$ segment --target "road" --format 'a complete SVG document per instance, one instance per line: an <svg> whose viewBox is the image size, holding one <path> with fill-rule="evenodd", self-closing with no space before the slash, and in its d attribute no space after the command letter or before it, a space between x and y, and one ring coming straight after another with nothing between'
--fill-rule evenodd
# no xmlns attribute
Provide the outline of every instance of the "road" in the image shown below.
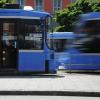
<svg viewBox="0 0 100 100"><path fill-rule="evenodd" d="M67 96L0 96L0 100L100 100L100 98L98 97L81 97Z"/></svg>

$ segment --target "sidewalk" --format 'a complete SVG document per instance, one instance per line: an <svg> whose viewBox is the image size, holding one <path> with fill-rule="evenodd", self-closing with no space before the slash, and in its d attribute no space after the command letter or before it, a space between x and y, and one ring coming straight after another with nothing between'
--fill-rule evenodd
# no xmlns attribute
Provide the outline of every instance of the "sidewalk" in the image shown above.
<svg viewBox="0 0 100 100"><path fill-rule="evenodd" d="M44 75L40 76L40 75L35 76L21 77L22 76L14 77L0 77L0 95L60 95L71 96L69 95L78 96L100 96L100 75L98 74L84 74L72 73L58 72L58 74L56 75Z"/></svg>

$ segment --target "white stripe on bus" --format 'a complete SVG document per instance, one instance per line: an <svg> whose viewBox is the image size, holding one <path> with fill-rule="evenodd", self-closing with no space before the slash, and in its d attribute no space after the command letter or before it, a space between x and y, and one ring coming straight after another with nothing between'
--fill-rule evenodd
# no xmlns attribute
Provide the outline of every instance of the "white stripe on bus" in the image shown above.
<svg viewBox="0 0 100 100"><path fill-rule="evenodd" d="M40 19L40 17L35 17L23 16L0 16L0 18L14 18L27 19Z"/></svg>
<svg viewBox="0 0 100 100"><path fill-rule="evenodd" d="M19 52L44 52L44 50L19 50Z"/></svg>

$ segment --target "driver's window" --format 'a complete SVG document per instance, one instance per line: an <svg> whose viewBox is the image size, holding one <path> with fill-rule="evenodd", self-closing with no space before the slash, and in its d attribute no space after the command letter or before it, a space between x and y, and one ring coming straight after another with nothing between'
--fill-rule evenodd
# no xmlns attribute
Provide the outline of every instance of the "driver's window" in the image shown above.
<svg viewBox="0 0 100 100"><path fill-rule="evenodd" d="M15 44L16 41L14 41L18 39L17 38L15 32L15 23L11 22L13 23L9 22L4 22L3 25L3 33L2 37L3 45L4 47L11 46L12 46L16 48L16 44L15 46L16 42Z"/></svg>

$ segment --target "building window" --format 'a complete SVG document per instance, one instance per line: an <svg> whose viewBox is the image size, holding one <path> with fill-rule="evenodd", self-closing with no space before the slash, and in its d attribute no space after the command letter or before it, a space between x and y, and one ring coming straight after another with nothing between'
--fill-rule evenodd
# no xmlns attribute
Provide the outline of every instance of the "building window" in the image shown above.
<svg viewBox="0 0 100 100"><path fill-rule="evenodd" d="M25 5L25 0L17 0L17 3L21 5L19 6L23 6L22 7Z"/></svg>
<svg viewBox="0 0 100 100"><path fill-rule="evenodd" d="M53 10L54 14L56 11L61 9L62 7L62 0L53 0Z"/></svg>
<svg viewBox="0 0 100 100"><path fill-rule="evenodd" d="M43 10L43 0L35 0L35 9L40 11Z"/></svg>

